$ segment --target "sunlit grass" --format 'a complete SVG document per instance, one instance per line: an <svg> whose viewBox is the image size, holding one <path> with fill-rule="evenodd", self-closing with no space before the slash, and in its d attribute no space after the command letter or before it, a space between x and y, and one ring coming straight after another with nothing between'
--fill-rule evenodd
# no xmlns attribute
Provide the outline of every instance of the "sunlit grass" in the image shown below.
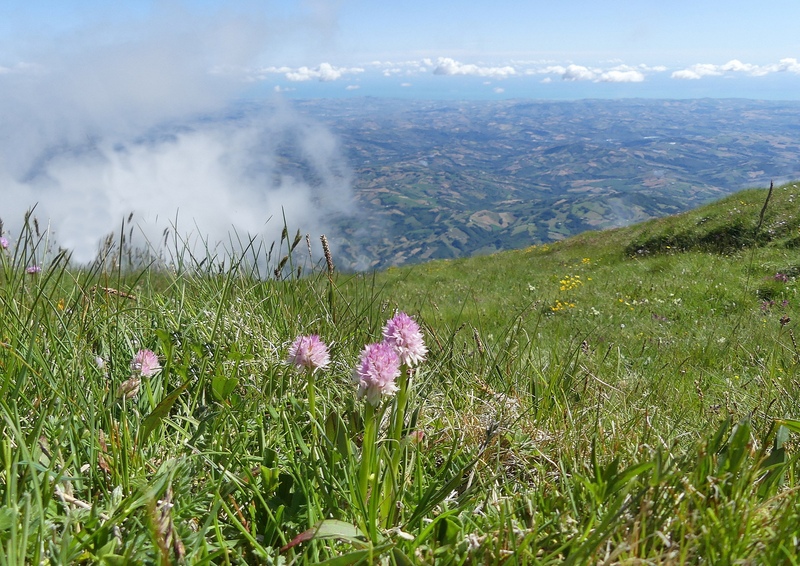
<svg viewBox="0 0 800 566"><path fill-rule="evenodd" d="M250 250L228 263L182 255L178 241L171 261L109 241L104 258L78 269L28 220L28 230L0 254L0 428L0 564L53 563L336 563L598 563L797 562L799 352L794 331L797 322L800 224L793 187L776 188L759 226L766 191L747 191L686 215L486 257L432 263L375 274L338 274L324 265L303 264L301 239L286 232L273 255ZM408 313L421 324L428 351L425 361L407 375L409 386L373 407L358 397L352 372L365 345L382 340L381 330L397 309ZM287 362L293 340L314 334L329 347L330 362L312 374ZM142 348L157 353L160 366L128 399L119 388L136 370L130 362Z"/></svg>

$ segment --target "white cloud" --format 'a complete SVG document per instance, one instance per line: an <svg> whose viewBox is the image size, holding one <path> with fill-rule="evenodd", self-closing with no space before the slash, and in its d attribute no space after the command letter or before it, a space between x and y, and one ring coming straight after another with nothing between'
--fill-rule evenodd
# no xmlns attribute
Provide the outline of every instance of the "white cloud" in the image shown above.
<svg viewBox="0 0 800 566"><path fill-rule="evenodd" d="M663 69L659 67L650 67L646 65L631 66L627 65L619 65L606 69L573 64L567 66L557 65L550 65L537 69L528 69L525 74L542 74L559 76L563 81L584 81L618 83L629 83L644 82L647 73L659 72ZM547 77L540 82L547 83L552 82L552 77Z"/></svg>
<svg viewBox="0 0 800 566"><path fill-rule="evenodd" d="M644 80L644 74L636 70L629 70L625 71L617 70L612 70L602 73L599 77L600 82L624 83L643 82Z"/></svg>
<svg viewBox="0 0 800 566"><path fill-rule="evenodd" d="M311 68L304 66L292 71L285 73L286 78L291 81L300 82L316 79L322 82L328 82L337 80L345 75L363 73L365 69L356 67L352 68L336 67L325 61L315 68Z"/></svg>
<svg viewBox="0 0 800 566"><path fill-rule="evenodd" d="M795 58L783 58L775 67L775 72L790 72L794 74L800 74L800 62Z"/></svg>
<svg viewBox="0 0 800 566"><path fill-rule="evenodd" d="M673 78L679 79L696 80L700 79L705 76L720 76L722 73L717 65L709 64L696 64L689 67L689 68L673 72L671 76Z"/></svg>
<svg viewBox="0 0 800 566"><path fill-rule="evenodd" d="M360 89L360 86L351 84L352 85L347 85L345 88L345 90L351 91Z"/></svg>
<svg viewBox="0 0 800 566"><path fill-rule="evenodd" d="M400 86L404 88L407 88L412 86L412 83L405 82L400 84Z"/></svg>
<svg viewBox="0 0 800 566"><path fill-rule="evenodd" d="M430 59L403 61L373 61L368 65L386 77L403 76L413 76L428 72L431 66L433 74L441 76L472 76L495 80L538 75L557 75L566 81L621 82L641 82L646 80L647 75L667 71L666 67L643 64L633 65L622 64L615 60L613 67L591 67L572 63L565 65L560 65L548 60L536 61L513 61L508 64L498 64L492 65L473 63L466 63L447 57L439 57L435 64ZM482 84L491 84L489 79Z"/></svg>
<svg viewBox="0 0 800 566"><path fill-rule="evenodd" d="M518 73L515 68L510 66L495 67L485 66L481 66L474 64L465 64L457 61L451 58L439 57L433 72L436 75L452 76L459 75L500 78L505 78L514 76Z"/></svg>
<svg viewBox="0 0 800 566"><path fill-rule="evenodd" d="M415 76L430 71L424 62L430 62L430 60L426 59L421 61L417 60L399 61L371 61L368 66L378 71L385 77L391 77L400 75L407 76Z"/></svg>
<svg viewBox="0 0 800 566"><path fill-rule="evenodd" d="M687 69L682 70L676 71L671 74L671 78L675 79L690 80L697 80L703 77L693 70Z"/></svg>
<svg viewBox="0 0 800 566"><path fill-rule="evenodd" d="M562 79L566 81L595 80L601 72L599 69L590 69L584 66L571 64L562 72Z"/></svg>
<svg viewBox="0 0 800 566"><path fill-rule="evenodd" d="M634 66L623 64L619 64L607 70L612 71L637 71L643 73L655 73L667 71L667 67L659 65L657 66L650 66L645 63Z"/></svg>
<svg viewBox="0 0 800 566"><path fill-rule="evenodd" d="M720 66L718 70L722 71L745 72L751 73L759 68L755 65L742 63L741 61L734 59L725 64Z"/></svg>
<svg viewBox="0 0 800 566"><path fill-rule="evenodd" d="M566 67L559 65L549 65L545 67L540 69L530 69L526 71L526 74L550 74L563 75L566 71Z"/></svg>
<svg viewBox="0 0 800 566"><path fill-rule="evenodd" d="M23 213L36 204L36 215L54 228L57 243L72 250L77 261L91 261L102 237L118 229L122 218L133 212L141 230L138 241L158 242L165 225L175 219L209 240L210 246L227 240L232 229L271 241L283 228L282 210L290 226L316 234L326 230L325 210L345 210L351 201L349 173L335 137L321 126L286 109L253 111L236 119L228 117L229 106L248 86L210 69L247 69L263 51L266 29L257 18L199 20L184 12L179 17L143 22L142 28L97 36L87 33L67 51L59 44L36 46L38 71L0 73L0 181L4 227L12 239L19 234ZM298 167L287 171L278 155L286 147L291 147ZM108 37L125 37L125 41L110 43ZM320 77L336 70L320 69Z"/></svg>
<svg viewBox="0 0 800 566"><path fill-rule="evenodd" d="M298 120L284 109L279 116L255 117L239 124L213 123L165 139L142 142L109 138L82 153L72 153L51 158L33 178L10 180L18 198L37 199L40 203L36 213L51 217L59 244L71 249L78 261L91 261L101 237L117 228L121 219L132 211L144 238L151 242L158 242L165 223L177 216L179 225L195 226L211 239L210 245L225 241L233 227L244 233L276 239L283 224L282 211L291 227L318 228L324 223L322 209L341 210L349 198L348 178L337 171L341 157L330 134L321 128ZM313 183L283 173L272 149L278 139L284 142L298 136L305 164L320 178Z"/></svg>
<svg viewBox="0 0 800 566"><path fill-rule="evenodd" d="M493 87L493 92L497 94L501 94L505 92L505 89L501 87L495 87L494 89Z"/></svg>
<svg viewBox="0 0 800 566"><path fill-rule="evenodd" d="M338 67L326 62L314 67L303 66L295 68L284 66L272 66L264 67L250 73L251 78L255 80L264 80L268 79L270 75L281 74L288 80L294 82L303 82L313 80L317 80L321 82L330 82L340 79L346 75L359 74L365 72L365 69L358 67Z"/></svg>
<svg viewBox="0 0 800 566"><path fill-rule="evenodd" d="M684 69L676 71L671 74L671 78L680 79L697 80L707 76L721 76L727 74L740 73L755 77L759 77L774 73L785 72L800 74L800 63L794 58L785 58L780 60L777 64L759 65L749 63L745 63L737 59L733 59L722 65L710 64L696 64Z"/></svg>

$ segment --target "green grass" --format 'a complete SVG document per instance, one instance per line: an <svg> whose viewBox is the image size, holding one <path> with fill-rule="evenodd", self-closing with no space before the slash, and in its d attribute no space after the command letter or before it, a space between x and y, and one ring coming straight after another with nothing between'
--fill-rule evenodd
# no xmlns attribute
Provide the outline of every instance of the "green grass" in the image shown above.
<svg viewBox="0 0 800 566"><path fill-rule="evenodd" d="M562 242L488 256L430 263L378 273L333 275L308 265L298 241L281 240L277 256L286 257L281 280L266 280L243 261L221 268L214 259L142 265L143 254L122 270L112 244L92 268L75 268L32 226L2 254L0 277L0 564L71 563L356 564L384 560L397 564L798 563L800 507L797 452L799 435L797 322L800 226L800 192L791 184L776 188L759 223L767 191L746 191L692 212L613 231L587 233ZM383 426L370 428L371 417L350 378L363 345L380 340L381 328L397 307L421 322L430 354L411 382L405 412L388 398L376 413L386 415ZM313 333L330 345L332 366L315 374L316 401L309 410L306 376L285 363L288 346L297 335ZM130 399L117 395L120 385L131 376L130 360L141 347L157 352L162 368ZM396 411L406 414L402 433L387 424ZM26 265L43 265L41 274L25 274Z"/></svg>

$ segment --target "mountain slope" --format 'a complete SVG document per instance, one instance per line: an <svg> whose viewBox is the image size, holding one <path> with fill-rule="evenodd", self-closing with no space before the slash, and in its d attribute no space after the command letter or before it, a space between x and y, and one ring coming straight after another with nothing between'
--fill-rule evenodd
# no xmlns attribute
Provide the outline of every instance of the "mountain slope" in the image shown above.
<svg viewBox="0 0 800 566"><path fill-rule="evenodd" d="M589 232L559 242L472 258L436 261L402 268L392 268L376 275L376 283L396 305L415 305L424 316L454 329L463 324L474 327L477 333L497 340L517 320L530 339L568 343L585 341L612 344L631 354L650 339L659 341L660 354L668 366L681 357L721 367L726 357L713 354L737 333L759 330L768 313L774 322L797 311L796 278L800 273L800 261L796 249L800 240L800 191L798 182L775 188L765 211L762 225L756 230L768 190L747 190L689 212L618 229Z"/></svg>

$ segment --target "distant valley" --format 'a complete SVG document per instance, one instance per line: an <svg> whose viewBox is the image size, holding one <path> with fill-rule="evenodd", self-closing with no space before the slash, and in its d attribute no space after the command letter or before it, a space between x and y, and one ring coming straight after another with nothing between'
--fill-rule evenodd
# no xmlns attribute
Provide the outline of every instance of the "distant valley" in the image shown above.
<svg viewBox="0 0 800 566"><path fill-rule="evenodd" d="M800 178L800 103L741 100L592 100L569 102L526 101L474 102L429 102L379 99L307 100L296 103L299 110L321 120L340 138L352 169L358 212L353 216L334 218L337 261L342 267L365 269L492 252L562 239L585 230L613 227L683 211L746 187L765 186L770 182Z"/></svg>

